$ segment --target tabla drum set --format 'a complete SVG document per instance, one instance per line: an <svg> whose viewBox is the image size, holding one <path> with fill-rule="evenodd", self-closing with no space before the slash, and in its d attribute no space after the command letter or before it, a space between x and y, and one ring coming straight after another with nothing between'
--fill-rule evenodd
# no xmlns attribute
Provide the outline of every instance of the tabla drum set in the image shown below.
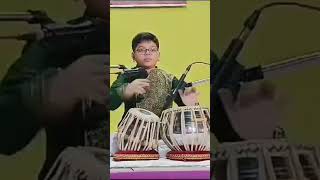
<svg viewBox="0 0 320 180"><path fill-rule="evenodd" d="M257 180L320 180L320 151L319 147L296 144L298 145L291 144L284 140L270 140L250 141L222 144L221 146L213 156L212 172L215 179L218 180L242 180L244 179Z"/></svg>
<svg viewBox="0 0 320 180"><path fill-rule="evenodd" d="M135 160L152 160L159 159L159 153L157 152L160 136L165 143L171 150L167 155L167 158L174 160L187 161L191 161L210 160L210 155L209 151L210 147L210 139L209 128L210 114L208 109L197 106L187 106L183 107L171 108L163 111L160 118L150 111L139 108L131 108L125 116L119 126L117 138L119 151L114 156L114 161Z"/></svg>

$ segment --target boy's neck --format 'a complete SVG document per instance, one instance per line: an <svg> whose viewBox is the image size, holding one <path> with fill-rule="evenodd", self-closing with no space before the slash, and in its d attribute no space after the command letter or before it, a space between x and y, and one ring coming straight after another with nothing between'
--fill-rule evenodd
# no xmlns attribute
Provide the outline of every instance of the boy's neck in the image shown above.
<svg viewBox="0 0 320 180"><path fill-rule="evenodd" d="M151 68L145 69L148 73L149 74L151 70L156 69L156 67Z"/></svg>
<svg viewBox="0 0 320 180"><path fill-rule="evenodd" d="M157 66L148 68L139 66L137 64L136 68L139 67L145 69L148 73L152 70L157 68Z"/></svg>

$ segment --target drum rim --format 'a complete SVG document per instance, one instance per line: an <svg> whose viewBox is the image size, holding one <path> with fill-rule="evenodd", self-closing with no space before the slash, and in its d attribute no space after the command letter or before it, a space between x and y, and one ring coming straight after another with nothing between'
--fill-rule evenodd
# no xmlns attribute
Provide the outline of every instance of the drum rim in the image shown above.
<svg viewBox="0 0 320 180"><path fill-rule="evenodd" d="M152 118L152 122L155 122L160 123L160 117L157 116L157 115L150 111L142 108L130 108L128 112L129 113L133 114L133 115L137 116L137 114L141 115L139 117L147 121L151 121ZM151 114L148 114L150 115L142 113L141 111L145 111Z"/></svg>
<svg viewBox="0 0 320 180"><path fill-rule="evenodd" d="M175 107L169 108L163 111L162 114L173 111L184 110L190 110L188 109L193 110L201 110L199 109L203 110L207 110L209 113L209 108L200 106L177 106L179 107Z"/></svg>

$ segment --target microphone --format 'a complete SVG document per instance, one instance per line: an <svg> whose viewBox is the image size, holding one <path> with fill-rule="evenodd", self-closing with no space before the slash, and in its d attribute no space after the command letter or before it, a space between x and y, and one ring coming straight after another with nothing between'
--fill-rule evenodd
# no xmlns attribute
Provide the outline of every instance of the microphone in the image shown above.
<svg viewBox="0 0 320 180"><path fill-rule="evenodd" d="M144 79L148 77L148 73L145 69L141 68L137 68L135 69L131 69L129 70L125 69L123 70L123 74L128 78L128 82L131 83L133 80L138 79Z"/></svg>
<svg viewBox="0 0 320 180"><path fill-rule="evenodd" d="M245 42L248 38L251 32L254 28L256 24L261 12L256 10L248 17L244 24L244 26L238 37L232 40L231 43L225 52L222 57L213 68L213 83L211 86L211 100L210 100L213 104L213 108L215 111L213 118L210 121L213 126L210 130L215 134L219 142L234 141L239 141L243 139L240 136L235 130L232 125L230 121L218 94L218 90L222 88L226 88L230 89L235 99L237 93L240 88L240 77L243 72L244 68L236 59L243 47Z"/></svg>
<svg viewBox="0 0 320 180"><path fill-rule="evenodd" d="M119 65L121 64L117 65L110 65L110 68L117 69L128 69L123 65Z"/></svg>
<svg viewBox="0 0 320 180"><path fill-rule="evenodd" d="M268 8L276 6L296 6L304 8L311 10L320 11L320 7L316 7L309 5L302 4L293 2L276 2L267 4L260 8L254 11L244 23L244 27L241 32L239 36L235 39L233 39L231 43L223 55L220 61L217 62L213 69L213 83L211 87L211 97L211 101L213 104L213 109L215 110L215 114L211 120L211 124L213 124L213 128L210 129L216 136L219 142L236 141L243 140L237 132L233 128L227 114L224 109L223 105L218 94L218 90L222 88L226 88L230 89L233 94L233 97L236 98L239 90L241 81L251 81L256 79L260 79L264 78L264 73L270 71L274 72L279 71L280 67L283 67L283 65L275 65L271 67L267 68L263 68L259 66L254 68L245 70L244 66L239 63L236 59L243 47L245 42L248 38L251 32L254 28L262 11ZM293 68L297 65L292 64Z"/></svg>
<svg viewBox="0 0 320 180"><path fill-rule="evenodd" d="M94 22L89 20L79 24L74 25L68 24L61 24L51 23L42 25L40 30L29 33L22 34L13 36L0 36L0 39L12 39L28 41L34 41L55 37L66 37L83 36L87 35L96 31L97 31L97 27L100 26L99 22ZM0 20L1 22L1 17Z"/></svg>
<svg viewBox="0 0 320 180"><path fill-rule="evenodd" d="M320 11L320 7L313 6L294 2L276 2L267 4L256 10L247 18L244 24L244 27L241 32L239 36L235 39L233 39L231 43L223 55L221 59L214 67L213 74L214 76L212 88L212 92L216 93L221 88L225 87L227 83L234 84L226 88L231 89L235 97L239 87L239 82L241 81L241 77L244 73L246 81L254 79L260 79L264 76L261 72L261 67L257 67L256 69L252 69L245 72L244 66L239 63L236 59L242 49L245 42L248 38L251 32L255 27L260 15L265 9L277 6L296 6L302 8L319 12ZM253 74L258 77L252 77L254 78L249 77L249 74ZM216 96L214 94L214 99Z"/></svg>
<svg viewBox="0 0 320 180"><path fill-rule="evenodd" d="M188 83L184 86L187 88L196 87L204 84L210 82L210 78L206 79L200 80L194 82Z"/></svg>
<svg viewBox="0 0 320 180"><path fill-rule="evenodd" d="M89 33L94 32L96 29L96 24L92 21L88 20L80 24L70 25L72 24L58 24L54 23L45 25L42 27L42 30L46 39L47 38L58 36L62 36L79 35L85 35Z"/></svg>
<svg viewBox="0 0 320 180"><path fill-rule="evenodd" d="M45 24L54 23L54 21L49 18L46 12L38 10L29 10L26 12L4 12L0 13L0 21L24 21L29 23L30 24Z"/></svg>
<svg viewBox="0 0 320 180"><path fill-rule="evenodd" d="M187 67L185 71L180 78L177 85L174 89L170 94L170 95L167 96L166 101L164 107L169 107L173 102L177 95L178 90L184 87L185 85L184 86L184 81L193 64L193 63L191 64Z"/></svg>
<svg viewBox="0 0 320 180"><path fill-rule="evenodd" d="M253 12L253 14L244 22L244 27L241 32L237 38L233 39L231 43L223 55L220 61L218 61L217 65L214 66L214 70L215 74L212 87L212 91L215 93L216 92L221 88L225 86L225 84L228 80L232 80L234 82L238 82L239 80L240 75L243 71L243 66L236 61L236 59L242 49L245 42L248 38L251 32L254 28L256 24L261 12L257 10ZM237 90L232 88L238 88L236 87L232 87L231 89L236 91Z"/></svg>
<svg viewBox="0 0 320 180"><path fill-rule="evenodd" d="M34 31L36 32L27 33L16 35L10 35L0 36L0 39L12 39L26 41L34 41L39 40L44 38L44 33L41 31Z"/></svg>

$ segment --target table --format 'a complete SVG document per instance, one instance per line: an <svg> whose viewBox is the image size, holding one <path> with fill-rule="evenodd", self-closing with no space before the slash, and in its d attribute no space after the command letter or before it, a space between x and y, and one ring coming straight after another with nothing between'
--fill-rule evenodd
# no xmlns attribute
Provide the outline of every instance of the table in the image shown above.
<svg viewBox="0 0 320 180"><path fill-rule="evenodd" d="M111 179L203 179L210 180L210 161L192 162L187 162L175 161L169 160L165 158L160 158L159 160L139 161L126 161L116 162L111 159L110 163L110 167Z"/></svg>
<svg viewBox="0 0 320 180"><path fill-rule="evenodd" d="M210 180L210 160L204 161L194 162L186 161L188 162L176 161L166 159L166 155L170 150L162 140L159 141L159 147L158 151L160 156L160 160L136 161L113 161L113 154L118 151L117 147L116 136L113 134L110 139L110 171L111 179L170 179L174 180L179 179L189 179Z"/></svg>

